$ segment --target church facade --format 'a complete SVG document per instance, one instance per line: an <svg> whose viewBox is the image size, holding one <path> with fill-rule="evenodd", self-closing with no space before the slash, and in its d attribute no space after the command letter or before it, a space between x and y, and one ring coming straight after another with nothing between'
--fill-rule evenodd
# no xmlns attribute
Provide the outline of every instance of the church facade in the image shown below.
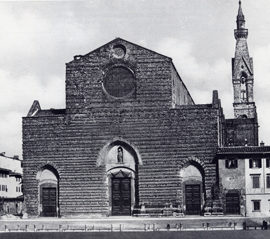
<svg viewBox="0 0 270 239"><path fill-rule="evenodd" d="M209 213L224 213L226 194L236 192L231 198L238 195L239 203L228 207L245 207L245 185L239 189L223 187L220 172L227 174L225 170L219 170L219 165L227 159L237 159L225 156L224 152L239 146L258 147L258 126L255 102L253 98L253 62L248 53L247 42L247 30L244 25L245 21L240 4L237 18L236 41L236 52L232 63L233 69L234 105L235 119L225 119L217 91L213 92L212 103L196 105L170 58L120 38L114 40L85 55L76 55L74 60L66 64L66 109L42 109L38 101L34 102L27 116L23 118L23 171L24 195L27 212L30 216L114 215L166 215L181 214L201 215Z"/></svg>

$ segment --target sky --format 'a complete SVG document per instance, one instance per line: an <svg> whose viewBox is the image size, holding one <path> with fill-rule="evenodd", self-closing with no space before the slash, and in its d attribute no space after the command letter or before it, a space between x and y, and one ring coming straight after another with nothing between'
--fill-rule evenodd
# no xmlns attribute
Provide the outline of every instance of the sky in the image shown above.
<svg viewBox="0 0 270 239"><path fill-rule="evenodd" d="M118 37L122 38L171 57L180 75L197 104L211 103L212 91L218 90L226 118L233 118L233 92L231 74L231 59L234 55L235 43L233 32L236 26L236 17L238 9L238 0L99 0L82 1L0 1L0 113L0 152L6 152L7 156L22 155L22 117L26 116L34 100L39 100L42 109L57 108L65 108L65 64L73 59L73 55L83 55L108 42ZM270 85L270 0L242 0L242 6L246 21L246 26L249 30L248 44L250 53L254 61L254 90L259 122L260 141L270 144Z"/></svg>

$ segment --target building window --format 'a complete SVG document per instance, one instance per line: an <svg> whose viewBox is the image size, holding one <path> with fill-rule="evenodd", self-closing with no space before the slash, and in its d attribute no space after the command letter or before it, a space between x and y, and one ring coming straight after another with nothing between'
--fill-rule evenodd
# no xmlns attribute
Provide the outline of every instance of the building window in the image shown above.
<svg viewBox="0 0 270 239"><path fill-rule="evenodd" d="M252 201L253 203L253 211L260 211L260 200L254 200Z"/></svg>
<svg viewBox="0 0 270 239"><path fill-rule="evenodd" d="M270 158L266 158L266 167L269 168L270 168Z"/></svg>
<svg viewBox="0 0 270 239"><path fill-rule="evenodd" d="M261 168L261 159L250 159L249 162L249 168Z"/></svg>
<svg viewBox="0 0 270 239"><path fill-rule="evenodd" d="M5 173L0 173L0 177L3 178L7 178L7 174Z"/></svg>
<svg viewBox="0 0 270 239"><path fill-rule="evenodd" d="M21 190L20 186L17 186L16 188L16 192L21 192Z"/></svg>
<svg viewBox="0 0 270 239"><path fill-rule="evenodd" d="M136 87L136 82L135 77L132 71L127 68L123 66L115 66L108 70L105 77L103 81L103 86L105 90L105 92L112 96L116 98L120 98L132 95L135 91Z"/></svg>
<svg viewBox="0 0 270 239"><path fill-rule="evenodd" d="M251 175L252 180L252 184L253 188L260 188L260 175L259 174L257 175Z"/></svg>
<svg viewBox="0 0 270 239"><path fill-rule="evenodd" d="M227 159L225 162L225 167L230 169L235 168L239 167L238 166L238 162L237 159Z"/></svg>
<svg viewBox="0 0 270 239"><path fill-rule="evenodd" d="M7 189L7 185L0 185L0 190L7 192L8 190Z"/></svg>
<svg viewBox="0 0 270 239"><path fill-rule="evenodd" d="M245 90L241 90L241 99L244 101L246 101L246 91Z"/></svg>
<svg viewBox="0 0 270 239"><path fill-rule="evenodd" d="M266 179L266 187L269 188L270 188L270 174L267 174Z"/></svg>

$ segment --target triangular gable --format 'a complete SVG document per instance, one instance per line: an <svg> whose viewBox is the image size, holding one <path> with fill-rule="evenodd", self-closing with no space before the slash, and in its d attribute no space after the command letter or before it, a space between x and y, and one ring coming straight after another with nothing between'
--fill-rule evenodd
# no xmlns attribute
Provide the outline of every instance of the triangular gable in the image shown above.
<svg viewBox="0 0 270 239"><path fill-rule="evenodd" d="M115 178L124 178L131 177L131 173L126 173L121 170L116 173L115 174L111 173L112 177Z"/></svg>
<svg viewBox="0 0 270 239"><path fill-rule="evenodd" d="M118 37L111 41L103 45L88 53L87 54L78 56L79 57L86 57L96 52L110 44L119 42L119 41L124 42L128 44L130 44L142 49L143 49L152 53L153 54L159 55L160 56L169 60L173 60L171 58L162 54L156 52L147 48L143 47L139 45L128 41L124 39ZM75 58L77 57L76 55ZM75 60L71 61L72 62Z"/></svg>
<svg viewBox="0 0 270 239"><path fill-rule="evenodd" d="M249 62L249 60L248 62L244 56L243 56L238 60L236 62L235 58L232 58L232 65L234 74L234 78L235 77L237 78L239 73L241 73L243 69L242 70L241 65L243 65L243 63L246 69L249 73L251 75L253 75L252 68L252 67Z"/></svg>
<svg viewBox="0 0 270 239"><path fill-rule="evenodd" d="M27 115L27 117L31 117L35 115L40 109L41 111L41 108L39 102L40 101L35 100L32 105Z"/></svg>
<svg viewBox="0 0 270 239"><path fill-rule="evenodd" d="M249 71L250 74L253 75L252 68L251 70L250 63L249 65L245 58L243 55L242 58L246 66Z"/></svg>

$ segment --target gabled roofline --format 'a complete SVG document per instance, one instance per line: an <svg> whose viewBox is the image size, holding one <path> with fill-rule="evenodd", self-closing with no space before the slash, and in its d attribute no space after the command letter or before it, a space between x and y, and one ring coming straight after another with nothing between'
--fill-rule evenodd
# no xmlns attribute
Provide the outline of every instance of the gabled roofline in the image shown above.
<svg viewBox="0 0 270 239"><path fill-rule="evenodd" d="M38 100L35 100L32 105L27 115L27 117L29 117L34 116L37 112L41 110L41 108Z"/></svg>
<svg viewBox="0 0 270 239"><path fill-rule="evenodd" d="M172 59L171 58L171 63L174 69L177 74L177 75L180 79L183 84L183 85L187 91L189 96L190 96L190 97L194 105L195 103L189 91L184 82L180 76L174 64Z"/></svg>
<svg viewBox="0 0 270 239"><path fill-rule="evenodd" d="M253 75L253 73L251 69L249 64L247 62L244 56L242 56L242 58L250 74Z"/></svg>
<svg viewBox="0 0 270 239"><path fill-rule="evenodd" d="M195 104L195 103L189 91L184 82L180 76L173 62L172 58L165 55L159 53L150 49L137 44L126 40L122 38L118 37L108 42L84 55L80 55L83 57L87 56L94 53L95 52L99 50L105 46L119 40L122 41L127 42L127 43L138 47L151 52L154 54L156 54L169 60L171 63L178 76L183 84L183 85L187 91L191 99L193 104ZM71 61L65 64L68 64L74 61L73 59L72 61Z"/></svg>
<svg viewBox="0 0 270 239"><path fill-rule="evenodd" d="M119 40L123 41L138 47L144 49L153 53L161 56L168 59L168 60L172 61L172 58L169 57L152 50L139 45L135 43L131 42L119 37L118 37L114 39L93 50L86 54L80 56L85 57L99 50L105 46ZM65 64L68 64L74 61L74 58L73 60Z"/></svg>

